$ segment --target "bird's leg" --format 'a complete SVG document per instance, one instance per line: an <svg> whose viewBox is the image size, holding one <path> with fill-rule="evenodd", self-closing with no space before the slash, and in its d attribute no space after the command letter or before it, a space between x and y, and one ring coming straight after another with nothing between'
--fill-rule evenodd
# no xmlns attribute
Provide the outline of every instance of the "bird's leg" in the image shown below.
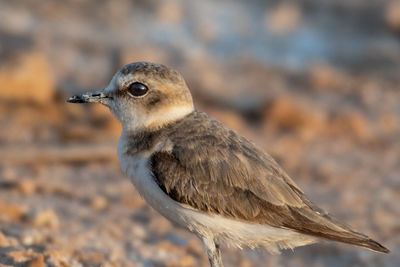
<svg viewBox="0 0 400 267"><path fill-rule="evenodd" d="M223 267L223 266L219 245L215 243L213 239L208 237L202 237L202 240L208 256L210 264L211 267Z"/></svg>

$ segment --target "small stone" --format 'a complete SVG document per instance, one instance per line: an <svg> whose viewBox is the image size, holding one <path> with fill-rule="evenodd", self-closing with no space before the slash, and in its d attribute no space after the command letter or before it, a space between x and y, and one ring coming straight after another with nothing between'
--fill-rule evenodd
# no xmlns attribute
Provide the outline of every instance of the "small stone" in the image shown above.
<svg viewBox="0 0 400 267"><path fill-rule="evenodd" d="M17 184L17 191L22 194L25 195L31 195L35 193L36 191L36 185L32 180L24 179L26 180L19 181Z"/></svg>
<svg viewBox="0 0 400 267"><path fill-rule="evenodd" d="M9 241L0 230L0 247L6 247L11 245Z"/></svg>
<svg viewBox="0 0 400 267"><path fill-rule="evenodd" d="M123 259L125 255L124 254L121 250L116 249L112 249L109 253L108 257L110 261L116 261L120 259Z"/></svg>
<svg viewBox="0 0 400 267"><path fill-rule="evenodd" d="M132 235L138 240L142 240L147 237L148 233L144 227L140 224L135 224L131 226Z"/></svg>
<svg viewBox="0 0 400 267"><path fill-rule="evenodd" d="M250 267L252 266L252 262L248 259L242 259L240 260L238 265L241 267Z"/></svg>
<svg viewBox="0 0 400 267"><path fill-rule="evenodd" d="M342 114L333 119L333 121L329 124L331 132L335 134L341 134L343 133L347 135L354 135L352 136L361 141L367 141L371 139L373 135L371 128L369 124L362 115L357 112L352 112L350 113Z"/></svg>
<svg viewBox="0 0 400 267"><path fill-rule="evenodd" d="M45 257L47 262L55 266L69 266L67 258L63 252L55 250L49 250L45 252Z"/></svg>
<svg viewBox="0 0 400 267"><path fill-rule="evenodd" d="M188 267L195 266L197 265L195 260L193 256L187 255L184 256L178 259L170 260L166 260L165 262L165 266L172 267L178 266L183 267Z"/></svg>
<svg viewBox="0 0 400 267"><path fill-rule="evenodd" d="M45 234L44 236L42 233L35 229L33 229L31 230L23 233L23 234L20 238L22 244L26 246L30 246L36 244L38 244L44 242L45 238Z"/></svg>
<svg viewBox="0 0 400 267"><path fill-rule="evenodd" d="M49 209L39 213L34 217L33 222L36 226L43 226L53 228L58 228L59 226L59 220L57 215L53 210Z"/></svg>
<svg viewBox="0 0 400 267"><path fill-rule="evenodd" d="M39 254L35 259L31 261L26 264L27 267L45 267L45 264L43 255Z"/></svg>
<svg viewBox="0 0 400 267"><path fill-rule="evenodd" d="M199 240L194 239L190 239L187 245L186 250L188 253L200 258L204 256L204 250Z"/></svg>
<svg viewBox="0 0 400 267"><path fill-rule="evenodd" d="M89 252L83 253L85 252L79 252L78 255L79 261L84 262L88 262L95 263L99 264L105 261L104 255L102 253L98 252Z"/></svg>
<svg viewBox="0 0 400 267"><path fill-rule="evenodd" d="M12 251L7 254L7 255L11 257L16 262L24 262L29 261L33 259L35 259L41 255L38 254L33 252L27 251Z"/></svg>
<svg viewBox="0 0 400 267"><path fill-rule="evenodd" d="M288 97L283 96L276 99L267 107L264 113L266 125L270 126L274 126L282 130L292 130L290 131L298 130L311 129L316 133L324 122L323 114L318 113L314 112L312 108L302 104L298 100L297 102Z"/></svg>
<svg viewBox="0 0 400 267"><path fill-rule="evenodd" d="M103 210L107 207L108 203L107 199L105 197L101 196L95 196L95 197L91 199L90 204L91 208L93 208L95 210Z"/></svg>
<svg viewBox="0 0 400 267"><path fill-rule="evenodd" d="M21 237L21 243L24 245L29 246L34 244L34 237L31 235L25 235Z"/></svg>
<svg viewBox="0 0 400 267"><path fill-rule="evenodd" d="M0 201L0 220L3 219L16 222L16 221L20 221L21 218L25 215L27 210L25 207L17 205L5 203Z"/></svg>
<svg viewBox="0 0 400 267"><path fill-rule="evenodd" d="M184 251L185 247L179 246L172 243L168 241L161 241L158 245L157 243L157 247L159 251L164 251L168 253L169 254L177 254Z"/></svg>

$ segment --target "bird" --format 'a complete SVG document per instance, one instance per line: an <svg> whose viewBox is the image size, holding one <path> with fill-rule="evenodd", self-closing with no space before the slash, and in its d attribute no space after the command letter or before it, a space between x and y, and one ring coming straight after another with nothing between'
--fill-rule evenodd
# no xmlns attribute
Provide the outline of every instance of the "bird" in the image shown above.
<svg viewBox="0 0 400 267"><path fill-rule="evenodd" d="M194 233L201 239L211 267L223 267L220 249L221 244L241 248L263 248L274 255L284 249L289 249L314 243L322 239L347 243L383 253L390 253L387 248L365 235L354 230L311 202L300 188L278 164L272 157L246 138L205 113L196 109L193 103L192 96L182 75L174 69L161 64L145 62L136 62L124 66L117 71L106 88L69 97L66 102L75 103L100 103L108 107L112 113L122 124L122 131L118 144L118 158L122 170L130 179L139 193L149 205L172 222Z"/></svg>

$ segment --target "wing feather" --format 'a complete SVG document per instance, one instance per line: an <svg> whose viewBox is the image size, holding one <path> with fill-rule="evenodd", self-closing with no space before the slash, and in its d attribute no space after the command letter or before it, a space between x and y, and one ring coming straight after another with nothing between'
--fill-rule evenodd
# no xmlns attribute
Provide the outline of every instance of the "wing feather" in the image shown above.
<svg viewBox="0 0 400 267"><path fill-rule="evenodd" d="M377 250L384 251L378 243L340 223L308 200L302 191L269 155L257 148L254 144L217 121L210 118L205 113L197 112L195 115L170 128L165 136L173 145L172 151L162 151L154 153L149 161L155 179L163 191L169 195L172 199L202 211L275 227L291 229L298 232L367 247Z"/></svg>

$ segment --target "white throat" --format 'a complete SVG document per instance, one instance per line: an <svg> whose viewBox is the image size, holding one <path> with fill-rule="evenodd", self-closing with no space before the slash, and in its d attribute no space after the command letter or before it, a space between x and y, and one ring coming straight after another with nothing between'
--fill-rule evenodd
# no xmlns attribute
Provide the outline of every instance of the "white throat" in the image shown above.
<svg viewBox="0 0 400 267"><path fill-rule="evenodd" d="M122 120L123 127L124 131L135 132L139 130L148 129L157 129L167 124L181 119L195 110L192 105L183 105L181 106L173 106L166 108L161 109L157 111L152 112L149 114L141 114L138 112L135 114L126 114L125 119Z"/></svg>

